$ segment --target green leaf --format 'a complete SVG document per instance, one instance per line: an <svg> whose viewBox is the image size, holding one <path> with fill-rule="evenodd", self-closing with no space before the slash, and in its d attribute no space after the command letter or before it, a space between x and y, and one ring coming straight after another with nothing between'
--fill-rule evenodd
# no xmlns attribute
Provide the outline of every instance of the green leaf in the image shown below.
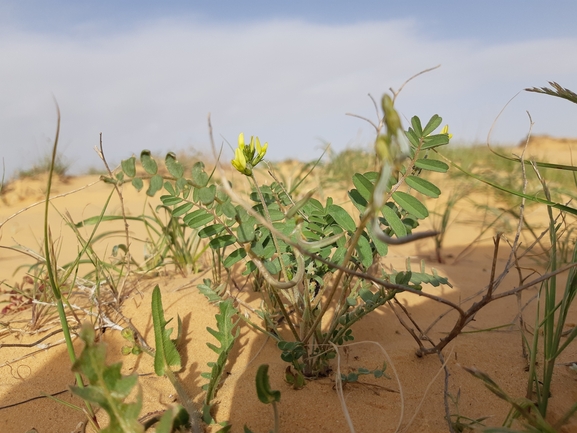
<svg viewBox="0 0 577 433"><path fill-rule="evenodd" d="M397 214L394 209L386 205L381 209L381 210L385 219L391 228L394 234L398 237L403 237L407 235L406 227L405 226Z"/></svg>
<svg viewBox="0 0 577 433"><path fill-rule="evenodd" d="M268 371L269 367L267 363L259 366L256 376L256 383L257 395L260 401L265 404L269 404L275 402L280 402L281 393L277 390L273 391L270 386Z"/></svg>
<svg viewBox="0 0 577 433"><path fill-rule="evenodd" d="M414 216L419 219L424 219L430 214L426 208L420 201L409 194L399 191L397 191L392 194L394 201L406 211Z"/></svg>
<svg viewBox="0 0 577 433"><path fill-rule="evenodd" d="M241 223L238 227L237 231L238 243L245 243L252 242L255 238L255 230L254 225L251 221L247 223Z"/></svg>
<svg viewBox="0 0 577 433"><path fill-rule="evenodd" d="M136 174L136 168L135 163L136 159L133 155L132 157L121 161L121 166L124 173L129 177L133 178Z"/></svg>
<svg viewBox="0 0 577 433"><path fill-rule="evenodd" d="M346 379L347 379L347 382L352 382L350 383L356 382L358 381L358 377L359 377L358 373L352 372L353 373L349 373L349 374Z"/></svg>
<svg viewBox="0 0 577 433"><path fill-rule="evenodd" d="M172 216L176 218L187 213L192 209L193 205L193 203L187 202L175 208L172 212Z"/></svg>
<svg viewBox="0 0 577 433"><path fill-rule="evenodd" d="M140 191L143 187L143 180L140 178L133 178L131 182L134 188L138 191Z"/></svg>
<svg viewBox="0 0 577 433"><path fill-rule="evenodd" d="M374 244L378 254L382 257L385 257L388 253L388 245L384 242L376 238L369 232L369 235Z"/></svg>
<svg viewBox="0 0 577 433"><path fill-rule="evenodd" d="M160 197L161 202L166 206L173 206L178 204L182 202L183 200L182 198L173 196L171 195L164 195Z"/></svg>
<svg viewBox="0 0 577 433"><path fill-rule="evenodd" d="M142 405L142 394L139 389L135 403L127 403L123 400L131 393L138 380L138 376L134 374L127 376L121 374L122 362L106 366L106 346L102 343L96 343L94 331L90 323L85 323L81 329L80 336L85 345L83 350L72 367L73 371L84 374L89 381L89 385L83 388L72 386L71 391L87 401L97 404L107 412L110 424L101 432L113 432L142 433L145 428L137 421Z"/></svg>
<svg viewBox="0 0 577 433"><path fill-rule="evenodd" d="M283 212L279 210L271 209L269 209L270 221L273 222L281 221L285 219L285 216Z"/></svg>
<svg viewBox="0 0 577 433"><path fill-rule="evenodd" d="M205 167L203 162L199 161L199 162L195 163L192 169L192 182L195 187L201 188L207 185L209 179L207 174L205 173L204 168Z"/></svg>
<svg viewBox="0 0 577 433"><path fill-rule="evenodd" d="M236 215L236 210L233 204L229 201L226 202L222 204L222 211L226 217L230 218L234 218Z"/></svg>
<svg viewBox="0 0 577 433"><path fill-rule="evenodd" d="M414 131L417 136L421 137L423 136L423 132L422 126L420 120L417 116L413 116L411 120L411 124ZM424 135L428 135L426 134L424 134Z"/></svg>
<svg viewBox="0 0 577 433"><path fill-rule="evenodd" d="M263 263L268 272L272 275L275 275L281 272L281 267L280 262L277 257L276 259L269 261Z"/></svg>
<svg viewBox="0 0 577 433"><path fill-rule="evenodd" d="M186 431L190 422L190 417L187 411L181 405L176 405L168 408L162 416L155 429L155 433L171 433L175 432Z"/></svg>
<svg viewBox="0 0 577 433"><path fill-rule="evenodd" d="M214 219L213 215L204 209L198 209L188 214L183 218L183 222L189 227L195 229L199 228L209 223Z"/></svg>
<svg viewBox="0 0 577 433"><path fill-rule="evenodd" d="M206 238L215 236L219 234L224 230L225 226L222 224L213 224L202 229L198 232L198 236L201 238Z"/></svg>
<svg viewBox="0 0 577 433"><path fill-rule="evenodd" d="M164 317L160 288L156 285L152 294L152 315L156 349L155 354L154 365L155 373L159 376L163 376L166 370L176 366L176 370L180 370L181 366L181 359L174 343L170 338L170 334L172 333L172 329L166 329L167 322Z"/></svg>
<svg viewBox="0 0 577 433"><path fill-rule="evenodd" d="M183 177L184 173L184 168L177 160L176 155L172 152L168 152L165 158L165 164L168 171L171 175L178 179Z"/></svg>
<svg viewBox="0 0 577 433"><path fill-rule="evenodd" d="M431 149L437 147L448 144L449 142L449 138L447 134L439 134L435 135L431 135L424 138L424 142L421 148L421 150Z"/></svg>
<svg viewBox="0 0 577 433"><path fill-rule="evenodd" d="M356 229L356 225L354 221L350 215L341 207L333 204L328 207L327 212L339 225L350 232L354 232Z"/></svg>
<svg viewBox="0 0 577 433"><path fill-rule="evenodd" d="M349 197L351 200L353 204L361 213L364 212L368 204L368 200L364 198L357 189L353 189L348 192Z"/></svg>
<svg viewBox="0 0 577 433"><path fill-rule="evenodd" d="M211 369L209 376L209 383L203 387L206 391L203 413L205 414L205 423L210 415L210 409L227 362L229 354L233 347L235 341L239 334L240 329L236 327L237 321L233 319L238 313L231 299L227 299L219 304L219 314L215 315L217 323L217 330L207 327L207 331L220 343L220 347L210 343L206 345L217 354L218 358L216 362L209 362L208 364Z"/></svg>
<svg viewBox="0 0 577 433"><path fill-rule="evenodd" d="M444 173L448 171L449 167L446 163L438 160L428 159L419 159L415 161L415 166L418 168L431 171Z"/></svg>
<svg viewBox="0 0 577 433"><path fill-rule="evenodd" d="M171 182L167 181L165 181L164 184L164 188L170 195L175 196L179 195L180 194L176 191ZM178 190L178 185L177 188Z"/></svg>
<svg viewBox="0 0 577 433"><path fill-rule="evenodd" d="M357 173L353 176L352 180L360 195L367 201L369 201L372 195L374 188L373 183L362 174Z"/></svg>
<svg viewBox="0 0 577 433"><path fill-rule="evenodd" d="M177 190L182 191L189 188L189 186L188 181L184 178L178 178L175 183Z"/></svg>
<svg viewBox="0 0 577 433"><path fill-rule="evenodd" d="M150 179L150 182L149 187L146 193L148 196L153 197L156 193L157 192L163 188L163 183L164 183L163 179L160 175L156 174Z"/></svg>
<svg viewBox="0 0 577 433"><path fill-rule="evenodd" d="M412 147L417 148L419 145L419 137L415 134L414 130L410 129L404 133L406 134L406 135L412 145Z"/></svg>
<svg viewBox="0 0 577 433"><path fill-rule="evenodd" d="M239 248L228 255L228 257L224 260L223 264L225 268L229 268L247 256L247 254L244 248Z"/></svg>
<svg viewBox="0 0 577 433"><path fill-rule="evenodd" d="M431 117L431 118L423 130L422 134L423 136L427 136L431 134L442 122L442 118L436 114Z"/></svg>
<svg viewBox="0 0 577 433"><path fill-rule="evenodd" d="M212 185L208 187L203 187L198 190L198 197L201 203L206 206L212 204L215 198L216 190L216 185Z"/></svg>
<svg viewBox="0 0 577 433"><path fill-rule="evenodd" d="M359 290L359 297L366 303L370 303L374 302L375 294L372 293L369 289L365 287L361 287Z"/></svg>
<svg viewBox="0 0 577 433"><path fill-rule="evenodd" d="M441 190L433 184L426 180L416 176L411 175L405 179L408 186L425 195L432 198L437 198L441 194Z"/></svg>
<svg viewBox="0 0 577 433"><path fill-rule="evenodd" d="M141 153L140 157L141 163L144 169L147 173L152 175L156 175L158 169L157 164L153 157L151 156L151 152L148 150L143 150Z"/></svg>
<svg viewBox="0 0 577 433"><path fill-rule="evenodd" d="M227 246L232 245L236 242L236 238L234 236L230 235L227 234L213 239L209 242L209 246L214 250L221 249Z"/></svg>
<svg viewBox="0 0 577 433"><path fill-rule="evenodd" d="M364 236L360 236L356 248L357 252L359 255L359 259L361 262L365 269L367 269L371 266L373 262L373 258L372 251L369 241Z"/></svg>
<svg viewBox="0 0 577 433"><path fill-rule="evenodd" d="M305 197L301 199L297 202L288 210L286 214L286 218L289 219L293 217L297 212L301 210L310 199L312 195L313 191L309 191L305 196Z"/></svg>

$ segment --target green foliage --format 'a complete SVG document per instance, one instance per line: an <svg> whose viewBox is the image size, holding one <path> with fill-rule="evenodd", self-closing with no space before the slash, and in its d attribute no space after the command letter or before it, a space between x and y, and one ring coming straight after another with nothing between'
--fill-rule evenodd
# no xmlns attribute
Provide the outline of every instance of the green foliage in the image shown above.
<svg viewBox="0 0 577 433"><path fill-rule="evenodd" d="M156 350L154 363L155 373L159 376L165 375L165 371L174 367L177 371L181 369L181 360L174 341L169 338L173 329L166 329L167 322L164 317L160 289L157 284L153 290L152 299L152 316L154 329Z"/></svg>
<svg viewBox="0 0 577 433"><path fill-rule="evenodd" d="M511 405L511 411L503 424L504 428L487 429L487 431L510 431L514 421L518 420L527 432L558 432L577 411L576 402L552 425L548 411L555 366L557 360L577 336L577 328L573 327L568 334L564 335L570 309L577 294L577 272L573 266L569 271L561 299L558 301L558 286L557 273L567 254L567 248L558 219L568 218L564 213L577 214L575 209L552 201L551 192L546 181L539 174L539 178L545 199L533 200L547 205L549 223L548 232L550 244L548 255L548 274L542 280L537 303L537 312L532 340L527 339L522 329L524 348L528 353L528 377L527 392L525 398L512 398L487 374L474 368L465 368L469 373L483 381L486 387L498 397ZM554 90L546 88L534 88L525 90L561 97L577 104L577 96L571 91L551 82ZM559 170L574 171L574 167L557 166L536 162L533 167L548 166ZM573 264L577 263L577 246L569 261ZM525 195L510 191L511 194L527 198ZM559 214L554 216L554 209L560 210ZM542 360L538 359L542 351Z"/></svg>
<svg viewBox="0 0 577 433"><path fill-rule="evenodd" d="M358 382L360 377L363 376L371 375L377 378L385 377L391 379L386 373L386 364L383 364L382 368L371 370L364 368L359 368L347 374L341 373L341 380L343 384L348 383Z"/></svg>
<svg viewBox="0 0 577 433"><path fill-rule="evenodd" d="M157 284L153 290L152 299L152 315L156 349L154 353L154 364L155 372L158 376L165 375L169 380L178 394L181 402L188 415L189 423L192 429L193 433L199 433L202 431L201 422L194 404L184 387L172 369L173 366L177 371L182 368L180 355L177 350L176 341L169 339L173 329L167 329L166 326L170 321L165 321L160 289ZM177 340L181 335L181 330L182 324L180 318L178 318L178 327Z"/></svg>
<svg viewBox="0 0 577 433"><path fill-rule="evenodd" d="M233 347L235 341L239 334L240 330L236 325L238 321L234 319L238 313L230 298L218 304L219 312L215 317L217 322L217 330L207 327L208 332L215 337L220 344L220 347L208 342L207 346L217 354L218 358L216 362L209 362L208 365L211 369L211 373L201 373L202 377L210 381L202 387L206 393L204 401L203 416L205 422L209 424L212 420L210 412L217 389L221 381L224 370L229 354Z"/></svg>
<svg viewBox="0 0 577 433"><path fill-rule="evenodd" d="M265 404L270 404L274 402L280 402L281 395L280 391L275 391L271 390L268 373L269 366L267 364L263 364L258 368L256 376L256 383L257 395L260 401Z"/></svg>
<svg viewBox="0 0 577 433"><path fill-rule="evenodd" d="M279 429L279 421L278 410L276 404L280 402L281 395L280 391L271 389L268 373L269 366L267 363L259 366L256 376L256 385L257 395L260 401L265 404L272 404L274 415L274 421L275 421L273 433L278 433ZM244 433L253 433L245 424L244 429Z"/></svg>
<svg viewBox="0 0 577 433"><path fill-rule="evenodd" d="M86 401L97 404L105 410L109 417L109 424L107 428L101 430L102 433L139 433L144 431L143 426L137 421L142 405L142 396L139 390L135 403L128 403L124 401L137 383L138 377L135 373L125 377L121 373L122 363L117 363L107 366L105 361L106 355L106 348L104 344L98 344L94 342L95 334L90 324L84 324L80 334L85 346L77 361L73 365L72 370L83 374L89 380L89 386L84 387L72 386L71 391Z"/></svg>
<svg viewBox="0 0 577 433"><path fill-rule="evenodd" d="M190 420L188 412L182 407L178 405L170 407L165 411L155 429L155 433L163 433L184 432L189 431L188 427L190 424Z"/></svg>
<svg viewBox="0 0 577 433"><path fill-rule="evenodd" d="M30 168L18 171L17 176L19 178L23 178L32 177L50 172L52 165L53 169L53 173L58 176L66 176L70 168L70 163L65 156L58 152L53 162L51 153L46 153L36 158L36 160L30 161Z"/></svg>
<svg viewBox="0 0 577 433"><path fill-rule="evenodd" d="M252 275L260 284L265 302L260 314L269 330L274 329L275 317L283 316L290 328L295 349L282 349L284 359L296 369L294 384L305 383L301 376L316 377L329 372L328 362L334 355L333 349L325 349L329 342L340 343L353 339L351 326L367 314L392 299L403 286L418 290L426 283L447 283L435 275L399 274L384 274L381 287L377 289L362 277L343 276L343 269L366 274L371 266L388 252L388 243L410 240L414 229L430 214L421 197L436 198L442 193L432 182L421 177L421 173L431 171L439 173L448 170L446 164L428 159L431 151L449 142L447 133L434 134L442 119L435 114L423 128L419 119L414 117L406 134L400 128L400 122L389 119L388 128L393 128L384 135L377 154L388 156L378 163L380 170L353 174L354 187L348 194L359 214L353 215L329 197L322 203L308 194L303 197L293 197L283 184L275 180L269 185L258 185L251 172L246 175L253 188L250 198L251 202L234 205L229 192L213 184L202 163L198 161L188 175L170 152L164 161L168 174L159 188L152 183L159 172L158 165L148 150L140 155L141 170L136 169L136 157L122 162L122 183L139 179L149 182L147 194L153 195L163 189L159 199L178 223L197 231L199 239L206 239L208 248L213 251L216 262L227 270L240 263L244 263L244 275ZM320 330L320 322L333 298L337 303L328 331ZM198 287L213 301L227 290L221 287L217 293L206 282ZM390 100L386 106L389 116L396 114ZM298 323L287 312L287 308L297 311ZM321 308L319 300L328 294L328 302ZM316 344L306 344L312 339Z"/></svg>
<svg viewBox="0 0 577 433"><path fill-rule="evenodd" d="M130 266L138 272L145 273L162 267L172 265L183 275L198 271L198 261L204 251L198 231L189 227L178 218L173 215L170 208L162 205L155 208L149 207L150 212L138 216L104 215L88 218L75 224L73 230L101 223L107 223L125 221L142 224L147 234L147 239L132 239L136 242L142 242L142 247L145 251L144 262L138 263L130 255ZM105 273L107 280L114 281L118 279L117 275L123 275L124 269L128 263L128 249L125 242L113 245L112 254L114 260L108 262L99 259L100 266L96 268ZM118 230L111 230L101 233L92 239L89 247L92 252L94 244L122 234L124 233ZM94 273L88 273L85 278L94 278ZM77 236L81 236L79 231ZM94 256L91 261L95 260Z"/></svg>
<svg viewBox="0 0 577 433"><path fill-rule="evenodd" d="M89 386L84 387L72 386L71 391L88 402L94 403L101 407L107 412L109 419L109 425L105 428L98 431L102 433L142 433L156 422L141 424L138 419L142 406L142 395L140 388L136 397L136 401L129 403L125 401L132 391L138 380L138 375L134 373L127 376L121 374L122 362L116 363L109 366L106 365L106 345L102 343L94 343L95 334L91 325L85 322L80 333L80 337L85 343L84 349L77 360L73 365L72 370L83 374L89 380ZM191 423L189 414L182 406L176 405L167 409L156 424L156 433L169 433L187 431ZM138 346L135 340L133 332L127 328L123 332L123 336L133 342L133 348Z"/></svg>

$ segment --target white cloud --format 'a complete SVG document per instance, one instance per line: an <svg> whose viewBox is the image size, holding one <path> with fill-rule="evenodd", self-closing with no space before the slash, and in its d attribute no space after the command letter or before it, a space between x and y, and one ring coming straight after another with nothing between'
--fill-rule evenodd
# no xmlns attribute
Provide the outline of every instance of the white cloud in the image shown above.
<svg viewBox="0 0 577 433"><path fill-rule="evenodd" d="M547 80L556 80L567 87L576 89L577 61L566 55L577 50L577 39L541 40L486 46L478 41L429 40L415 21L377 22L327 26L294 21L272 21L233 26L201 21L162 20L126 33L90 35L73 39L49 35L5 31L0 34L0 95L0 128L3 137L0 152L9 171L29 165L35 152L46 152L55 127L54 93L62 112L62 144L70 158L82 167L100 165L92 149L98 142L98 133L104 133L105 150L113 163L145 148L160 152L186 148L193 145L206 150L208 145L206 117L211 112L218 142L221 134L233 143L240 131L268 140L271 158L297 157L309 160L318 154L319 136L338 149L361 137L368 142L372 132L364 122L343 115L346 111L373 117L375 112L366 93L379 97L389 87L398 88L406 78L423 69L441 63L443 67L412 82L404 90L397 104L404 114L426 117L438 112L449 122L457 140L483 140L495 116L510 97L526 86L545 85ZM543 96L524 94L512 105L513 113L496 131L498 140L516 141L526 133L526 109L536 110L537 132L547 131L559 135L577 135L571 119L573 106Z"/></svg>

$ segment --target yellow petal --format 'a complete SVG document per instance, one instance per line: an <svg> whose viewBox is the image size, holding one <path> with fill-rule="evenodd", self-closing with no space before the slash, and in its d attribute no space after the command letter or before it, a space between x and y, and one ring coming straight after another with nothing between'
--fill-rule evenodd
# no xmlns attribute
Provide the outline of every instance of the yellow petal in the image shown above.
<svg viewBox="0 0 577 433"><path fill-rule="evenodd" d="M240 147L244 147L245 144L244 139L244 133L241 132L239 135L238 140L238 146Z"/></svg>
<svg viewBox="0 0 577 433"><path fill-rule="evenodd" d="M235 151L235 157L231 162L231 163L236 170L244 174L244 172L246 169L246 160L242 151L239 146Z"/></svg>

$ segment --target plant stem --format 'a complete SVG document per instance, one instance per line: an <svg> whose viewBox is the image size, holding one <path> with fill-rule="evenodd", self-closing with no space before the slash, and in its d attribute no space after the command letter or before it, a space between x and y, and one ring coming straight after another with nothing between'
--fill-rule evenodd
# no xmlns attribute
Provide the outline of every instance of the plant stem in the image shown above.
<svg viewBox="0 0 577 433"><path fill-rule="evenodd" d="M322 318L327 311L340 283L340 282L345 272L340 267L336 274L329 294L320 312L315 319L310 329L309 329L302 341L305 345L314 333L316 328L322 320ZM367 212L363 217L351 240L343 261L343 266L347 266L347 265L355 250L358 240L362 234L365 226L372 216L372 212ZM325 339L324 343L330 339L330 332Z"/></svg>
<svg viewBox="0 0 577 433"><path fill-rule="evenodd" d="M253 174L251 174L250 179L252 179L260 199L263 209L264 214L267 220L272 224L272 222L268 208L263 196L260 188ZM288 275L282 259L281 251L275 234L271 230L271 236L273 240L274 245L278 255L279 255L279 261L281 268L282 273L285 281L289 281Z"/></svg>
<svg viewBox="0 0 577 433"><path fill-rule="evenodd" d="M165 374L173 386L177 393L185 410L190 414L191 420L190 420L193 433L201 433L202 431L200 424L200 420L198 412L195 408L194 404L188 395L182 384L178 378L171 369L167 367L165 370Z"/></svg>
<svg viewBox="0 0 577 433"><path fill-rule="evenodd" d="M58 115L57 122L57 127L54 142L50 167L47 184L44 214L44 243L45 257L50 285L56 301L57 310L62 328L69 357L72 364L76 363L76 357L69 327L62 299L62 294L55 273L56 267L52 260L53 251L51 247L51 237L48 222L48 218L50 202L50 196L58 143L60 128L60 111L57 104L57 111ZM80 373L75 373L76 383L81 388L85 388ZM89 402L85 401L89 416L94 419L94 412Z"/></svg>
<svg viewBox="0 0 577 433"><path fill-rule="evenodd" d="M278 411L278 409L275 401L272 401L272 404L274 416L274 433L279 433L280 423Z"/></svg>
<svg viewBox="0 0 577 433"><path fill-rule="evenodd" d="M283 316L289 325L293 334L298 341L299 339L298 334L292 322L288 313L284 307L282 299L279 295L275 287L271 287L274 298L276 299ZM280 264L283 277L286 282L289 282L288 274L283 262L282 253L277 240L276 236L272 230L270 232L278 255L278 259ZM253 181L263 207L263 211L266 219L272 224L270 213L259 186L253 174L249 177ZM294 287L292 299L289 298L292 303L296 305L296 298L295 294L298 289Z"/></svg>

